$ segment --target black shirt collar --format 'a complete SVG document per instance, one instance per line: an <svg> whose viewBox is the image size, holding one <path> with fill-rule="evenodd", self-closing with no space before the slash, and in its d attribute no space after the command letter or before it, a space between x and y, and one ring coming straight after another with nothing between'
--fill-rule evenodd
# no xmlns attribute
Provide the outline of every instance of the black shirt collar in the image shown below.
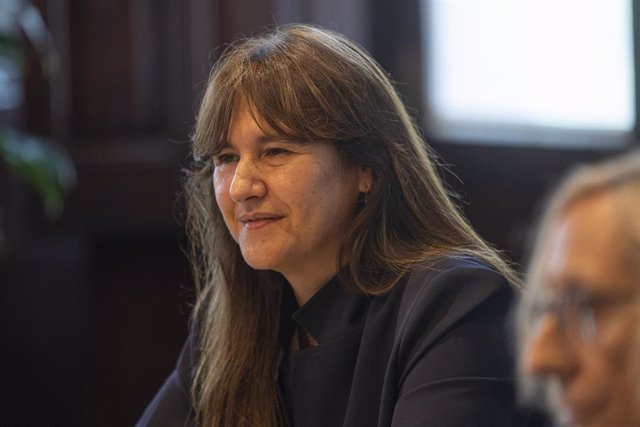
<svg viewBox="0 0 640 427"><path fill-rule="evenodd" d="M362 328L365 320L367 310L369 306L370 298L345 287L337 275L335 276L306 302L302 307L298 308L292 289L288 284L284 284L281 308L280 341L285 349L289 345L294 329L298 324L321 344L342 337Z"/></svg>

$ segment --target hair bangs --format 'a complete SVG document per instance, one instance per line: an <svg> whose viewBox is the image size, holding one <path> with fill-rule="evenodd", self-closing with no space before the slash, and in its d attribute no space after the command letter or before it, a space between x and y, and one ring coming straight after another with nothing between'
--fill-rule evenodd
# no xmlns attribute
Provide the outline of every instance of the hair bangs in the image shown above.
<svg viewBox="0 0 640 427"><path fill-rule="evenodd" d="M221 76L222 73L216 73L212 77L204 96L202 104L197 116L196 121L192 150L195 158L207 158L220 151L226 139L232 114L233 107L233 103L228 101L228 99L234 99L238 88L234 85L230 85L224 80L227 76Z"/></svg>
<svg viewBox="0 0 640 427"><path fill-rule="evenodd" d="M299 36L293 31L287 35L280 34L269 40L259 39L254 41L246 54L246 62L243 66L242 90L257 115L277 133L284 138L302 141L340 141L363 137L367 132L366 125L371 114L363 113L372 103L371 96L375 89L370 76L364 75L362 67L358 67L344 60L343 53L330 43Z"/></svg>

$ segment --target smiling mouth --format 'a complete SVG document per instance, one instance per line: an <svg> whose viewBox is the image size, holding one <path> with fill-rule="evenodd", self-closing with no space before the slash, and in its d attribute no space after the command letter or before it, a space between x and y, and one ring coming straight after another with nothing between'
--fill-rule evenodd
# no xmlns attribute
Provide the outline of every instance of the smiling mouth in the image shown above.
<svg viewBox="0 0 640 427"><path fill-rule="evenodd" d="M279 220L283 217L280 216L258 216L254 217L246 218L241 218L240 221L245 229L254 230L262 228Z"/></svg>

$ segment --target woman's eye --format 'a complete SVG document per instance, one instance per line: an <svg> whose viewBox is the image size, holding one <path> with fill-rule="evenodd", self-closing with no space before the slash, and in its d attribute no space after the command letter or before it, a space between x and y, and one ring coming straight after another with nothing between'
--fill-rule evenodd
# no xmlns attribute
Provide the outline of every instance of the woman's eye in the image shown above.
<svg viewBox="0 0 640 427"><path fill-rule="evenodd" d="M287 149L278 147L272 147L265 149L265 155L268 156L278 156L285 155L291 153L291 151Z"/></svg>
<svg viewBox="0 0 640 427"><path fill-rule="evenodd" d="M234 162L237 160L237 155L230 153L223 153L214 157L214 166L218 166Z"/></svg>

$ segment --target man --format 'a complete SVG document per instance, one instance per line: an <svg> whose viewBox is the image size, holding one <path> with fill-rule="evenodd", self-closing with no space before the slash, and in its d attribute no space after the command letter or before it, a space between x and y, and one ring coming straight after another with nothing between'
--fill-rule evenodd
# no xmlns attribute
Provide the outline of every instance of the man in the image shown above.
<svg viewBox="0 0 640 427"><path fill-rule="evenodd" d="M519 306L520 367L522 389L526 398L545 396L547 406L561 424L595 427L617 427L640 426L640 203L640 152L624 156L599 165L582 168L570 176L556 192L544 216L527 278L527 291Z"/></svg>

